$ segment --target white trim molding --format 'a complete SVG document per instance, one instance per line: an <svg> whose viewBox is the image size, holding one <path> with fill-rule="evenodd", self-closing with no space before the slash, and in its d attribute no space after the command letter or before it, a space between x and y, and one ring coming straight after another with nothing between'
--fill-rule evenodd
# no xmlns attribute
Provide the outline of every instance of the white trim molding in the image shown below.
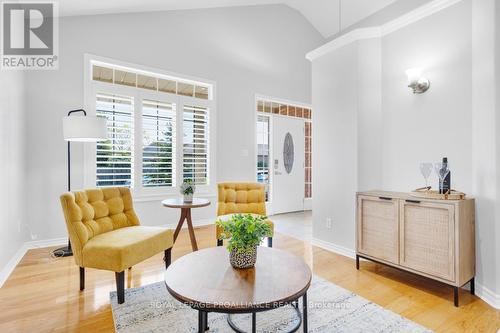
<svg viewBox="0 0 500 333"><path fill-rule="evenodd" d="M313 245L321 248L350 258L355 259L356 255L356 252L352 249L342 246L313 237L311 243Z"/></svg>
<svg viewBox="0 0 500 333"><path fill-rule="evenodd" d="M491 290L480 283L476 281L475 284L475 295L477 296L493 307L497 309L500 309L500 294L496 294Z"/></svg>
<svg viewBox="0 0 500 333"><path fill-rule="evenodd" d="M53 246L65 245L67 242L67 238L54 238L56 239L41 240L35 241L31 241L23 243L19 249L9 261L2 269L0 272L0 287L2 287L5 282L22 259L27 252L32 249Z"/></svg>
<svg viewBox="0 0 500 333"><path fill-rule="evenodd" d="M54 246L65 245L67 241L67 238L57 238L53 239L25 242L4 267L0 272L0 289L22 259L27 252L32 249ZM313 238L311 244L328 251L354 259L355 259L355 251L349 248L331 243L317 238ZM500 296L478 282L476 282L475 294L480 298L493 307L500 310ZM213 224L215 220L207 218L193 221L193 226L201 226ZM165 225L165 227L176 227L172 224ZM183 226L184 229L187 226Z"/></svg>
<svg viewBox="0 0 500 333"><path fill-rule="evenodd" d="M311 244L318 247L331 252L348 257L348 258L355 259L356 255L355 251L349 248L325 241L317 238L312 238ZM497 309L500 309L500 294L496 294L491 290L480 283L476 279L475 286L475 295L480 298L491 306ZM360 258L361 261L365 259Z"/></svg>
<svg viewBox="0 0 500 333"><path fill-rule="evenodd" d="M380 27L373 27L371 28L364 28L356 29L345 34L325 44L306 54L306 59L312 61L325 55L335 50L359 40L375 38L381 38L381 31Z"/></svg>
<svg viewBox="0 0 500 333"><path fill-rule="evenodd" d="M134 171L132 191L135 201L155 201L159 196L168 197L177 194L183 178L182 168L183 126L182 117L184 110L184 106L192 106L208 108L208 185L197 185L197 193L209 195L217 192L217 147L216 143L217 123L217 89L215 81L176 73L157 68L150 67L86 53L84 57L83 79L84 95L84 108L89 115L96 115L96 94L101 93L123 95L134 99L133 105L132 120L138 130L134 131L133 139L135 152L140 152L135 155L132 164ZM175 186L152 188L142 186L142 136L141 131L142 117L142 103L144 99L175 104L176 120L176 142L177 146L175 176L176 182ZM209 87L209 99L203 99L166 92L143 89L133 86L127 86L93 80L91 67L95 64L114 69L121 69L136 73L142 73L158 78L172 79L178 82L188 82L192 84L197 84ZM83 147L83 179L84 187L96 187L96 146L88 144Z"/></svg>
<svg viewBox="0 0 500 333"><path fill-rule="evenodd" d="M422 6L380 26L376 27L361 28L353 30L321 46L306 54L306 59L312 61L333 51L356 41L374 38L380 38L418 21L456 4L464 0L435 0Z"/></svg>
<svg viewBox="0 0 500 333"><path fill-rule="evenodd" d="M22 244L18 250L3 268L0 272L0 288L1 288L28 251L34 249L56 246L62 246L67 244L68 240L65 236L64 238L56 238L52 239L42 240L29 241ZM193 221L193 226L197 227L202 226L210 225L215 223L216 217L212 218L208 218L196 220ZM160 227L165 227L175 229L177 222L176 223L163 225ZM183 229L187 228L187 224L184 222Z"/></svg>

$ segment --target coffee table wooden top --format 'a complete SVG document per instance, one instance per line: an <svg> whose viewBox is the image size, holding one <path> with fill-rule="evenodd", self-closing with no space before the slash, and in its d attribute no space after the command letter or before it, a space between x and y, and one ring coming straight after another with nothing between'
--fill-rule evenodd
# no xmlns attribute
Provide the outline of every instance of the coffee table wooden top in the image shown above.
<svg viewBox="0 0 500 333"><path fill-rule="evenodd" d="M302 259L290 253L276 249L264 247L258 247L257 262L254 268L246 269L234 269L229 262L229 254L226 247L215 247L191 253L180 258L170 265L165 274L165 280L168 291L178 300L195 308L223 312L243 312L250 309L269 309L278 307L297 299L303 295L309 287L312 275L311 270Z"/></svg>
<svg viewBox="0 0 500 333"><path fill-rule="evenodd" d="M210 205L210 201L208 199L200 198L193 198L193 201L189 203L183 201L183 198L169 198L171 199L166 199L162 201L162 205L166 207L175 208L195 208L204 207Z"/></svg>

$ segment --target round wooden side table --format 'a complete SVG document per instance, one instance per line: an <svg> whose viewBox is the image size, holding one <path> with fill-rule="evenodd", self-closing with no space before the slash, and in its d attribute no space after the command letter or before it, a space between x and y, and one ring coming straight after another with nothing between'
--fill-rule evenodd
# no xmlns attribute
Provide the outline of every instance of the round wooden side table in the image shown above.
<svg viewBox="0 0 500 333"><path fill-rule="evenodd" d="M194 208L206 207L211 203L208 199L200 198L193 198L193 202L184 202L182 198L174 198L170 199L166 199L162 201L162 205L166 207L173 208L181 208L181 215L178 223L174 233L174 244L185 220L187 220L187 222L192 249L192 250L197 252L198 248L191 217L191 209Z"/></svg>
<svg viewBox="0 0 500 333"><path fill-rule="evenodd" d="M258 247L257 254L257 261L255 267L247 269L234 269L229 262L229 253L225 247L214 247L191 253L180 258L170 265L165 274L165 281L167 289L174 298L198 311L198 332L205 332L208 328L208 313L213 312L228 313L228 324L235 332L243 332L231 321L231 314L238 313L252 313L252 332L256 332L256 313L274 309L290 304L294 307L299 319L297 325L289 332L296 332L302 323L303 332L307 332L307 291L311 282L312 274L310 269L303 259L288 252L274 248ZM299 308L299 301L302 297L302 314Z"/></svg>

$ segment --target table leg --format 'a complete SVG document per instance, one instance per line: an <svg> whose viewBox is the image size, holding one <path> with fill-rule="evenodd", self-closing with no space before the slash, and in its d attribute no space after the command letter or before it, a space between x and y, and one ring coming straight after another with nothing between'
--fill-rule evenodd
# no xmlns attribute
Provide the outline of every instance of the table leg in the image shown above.
<svg viewBox="0 0 500 333"><path fill-rule="evenodd" d="M204 319L203 317L204 321L203 319L204 324L203 324L205 332L206 331L210 330L209 329L208 324L208 312L204 312Z"/></svg>
<svg viewBox="0 0 500 333"><path fill-rule="evenodd" d="M205 332L204 327L204 315L203 311L199 310L198 311L198 333L203 333Z"/></svg>
<svg viewBox="0 0 500 333"><path fill-rule="evenodd" d="M306 292L303 297L303 332L306 333L308 332L308 326L307 309L308 305L307 300L307 292Z"/></svg>
<svg viewBox="0 0 500 333"><path fill-rule="evenodd" d="M198 249L197 242L195 236L194 230L191 217L191 209L189 208L187 208L186 216L189 232L192 248L193 251L197 251Z"/></svg>
<svg viewBox="0 0 500 333"><path fill-rule="evenodd" d="M186 219L187 213L186 214L187 209L182 208L181 211L181 215L178 223L174 233L174 244L182 227L184 220Z"/></svg>
<svg viewBox="0 0 500 333"><path fill-rule="evenodd" d="M256 333L256 312L253 312L252 315L252 333Z"/></svg>

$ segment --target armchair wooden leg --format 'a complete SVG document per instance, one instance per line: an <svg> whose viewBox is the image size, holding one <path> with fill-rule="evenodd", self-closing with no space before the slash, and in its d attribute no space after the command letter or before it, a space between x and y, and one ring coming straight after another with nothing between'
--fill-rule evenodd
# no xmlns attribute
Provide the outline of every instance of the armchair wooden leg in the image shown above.
<svg viewBox="0 0 500 333"><path fill-rule="evenodd" d="M273 245L273 237L268 237L268 247L271 247L272 249Z"/></svg>
<svg viewBox="0 0 500 333"><path fill-rule="evenodd" d="M217 246L223 246L223 240L221 239L217 239Z"/></svg>
<svg viewBox="0 0 500 333"><path fill-rule="evenodd" d="M118 304L120 304L124 303L125 297L125 287L124 289L125 281L125 272L123 271L119 272L115 272L116 284L117 288L117 292Z"/></svg>
<svg viewBox="0 0 500 333"><path fill-rule="evenodd" d="M164 251L165 256L164 259L165 263L165 267L166 269L170 266L171 262L171 249L173 248L170 248Z"/></svg>
<svg viewBox="0 0 500 333"><path fill-rule="evenodd" d="M80 291L84 290L85 286L85 268L83 267L79 267L80 287Z"/></svg>

